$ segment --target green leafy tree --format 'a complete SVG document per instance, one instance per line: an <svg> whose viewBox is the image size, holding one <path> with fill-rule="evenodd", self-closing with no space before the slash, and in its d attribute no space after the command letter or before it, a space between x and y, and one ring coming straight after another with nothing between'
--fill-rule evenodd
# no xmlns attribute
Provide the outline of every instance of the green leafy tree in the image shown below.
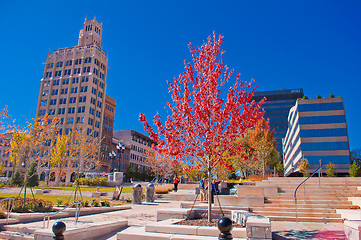
<svg viewBox="0 0 361 240"><path fill-rule="evenodd" d="M327 177L335 177L336 175L336 170L334 164L333 164L330 162L327 166L326 173Z"/></svg>
<svg viewBox="0 0 361 240"><path fill-rule="evenodd" d="M14 186L22 186L24 181L19 170L17 169L14 173L11 179L11 185Z"/></svg>
<svg viewBox="0 0 361 240"><path fill-rule="evenodd" d="M329 96L329 98L334 98L335 97L334 94L331 93Z"/></svg>
<svg viewBox="0 0 361 240"><path fill-rule="evenodd" d="M284 172L284 166L282 162L280 160L276 166L277 173L282 176L283 176Z"/></svg>
<svg viewBox="0 0 361 240"><path fill-rule="evenodd" d="M350 167L350 172L349 170L350 177L360 177L361 175L361 168L360 166L355 163L357 162L353 162Z"/></svg>
<svg viewBox="0 0 361 240"><path fill-rule="evenodd" d="M304 177L306 177L310 176L310 174L308 170L309 164L307 159L305 158L301 159L301 160L298 167L300 172L302 173Z"/></svg>
<svg viewBox="0 0 361 240"><path fill-rule="evenodd" d="M36 162L33 162L30 167L27 174L27 185L31 187L34 187L39 185L39 177L36 170L37 164Z"/></svg>
<svg viewBox="0 0 361 240"><path fill-rule="evenodd" d="M322 98L321 95L317 95L317 99L321 99Z"/></svg>

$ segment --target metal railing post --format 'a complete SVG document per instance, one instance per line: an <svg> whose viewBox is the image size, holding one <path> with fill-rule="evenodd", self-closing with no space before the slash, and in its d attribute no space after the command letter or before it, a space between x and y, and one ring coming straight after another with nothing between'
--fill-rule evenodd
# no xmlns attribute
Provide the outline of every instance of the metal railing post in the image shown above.
<svg viewBox="0 0 361 240"><path fill-rule="evenodd" d="M296 220L298 223L297 214L297 192L300 186L303 184L314 175L315 175L315 173L321 169L321 166L317 169L308 177L297 186L294 192L295 205L296 211ZM304 186L304 198L306 202L305 189L305 184Z"/></svg>
<svg viewBox="0 0 361 240"><path fill-rule="evenodd" d="M321 188L320 177L321 179L321 173L322 167L321 158L319 161L320 165L318 173L319 177L319 188Z"/></svg>

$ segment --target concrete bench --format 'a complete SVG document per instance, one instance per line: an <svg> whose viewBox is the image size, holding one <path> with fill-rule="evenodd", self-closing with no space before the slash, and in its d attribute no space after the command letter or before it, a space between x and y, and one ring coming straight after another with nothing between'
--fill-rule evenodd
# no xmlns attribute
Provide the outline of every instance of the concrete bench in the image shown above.
<svg viewBox="0 0 361 240"><path fill-rule="evenodd" d="M247 239L254 240L268 239L271 240L272 238L271 223L269 218L249 212L245 210L233 210L232 213L232 220L237 223L246 228L247 235Z"/></svg>
<svg viewBox="0 0 361 240"><path fill-rule="evenodd" d="M344 230L346 237L347 240L360 240L361 238L361 220L345 220L344 223Z"/></svg>
<svg viewBox="0 0 361 240"><path fill-rule="evenodd" d="M105 192L92 192L92 197L96 197L99 198L101 196L105 196L108 194Z"/></svg>

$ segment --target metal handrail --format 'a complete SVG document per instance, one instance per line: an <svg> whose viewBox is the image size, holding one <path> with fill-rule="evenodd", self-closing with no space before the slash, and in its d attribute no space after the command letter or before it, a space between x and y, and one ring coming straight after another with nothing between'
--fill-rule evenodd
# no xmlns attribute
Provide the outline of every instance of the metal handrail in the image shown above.
<svg viewBox="0 0 361 240"><path fill-rule="evenodd" d="M296 222L298 222L298 218L297 214L298 216L297 207L297 191L301 185L305 183L305 182L319 171L322 167L321 163L320 161L320 165L312 174L299 184L295 190L294 194L296 215ZM320 171L319 173L319 187L320 185ZM305 195L305 189L304 190L304 197ZM305 187L305 185L303 186Z"/></svg>
<svg viewBox="0 0 361 240"><path fill-rule="evenodd" d="M46 228L50 227L49 226L50 217L54 216L68 208L69 208L74 205L76 205L75 220L75 225L78 221L78 220L80 213L81 202L75 202L68 205L54 213L49 214L45 216L44 215L43 223L43 227L45 230L45 222L47 217L47 226Z"/></svg>
<svg viewBox="0 0 361 240"><path fill-rule="evenodd" d="M9 203L12 199L12 204L10 204L12 205L8 204L8 209L7 213L6 224L7 224L11 213L13 209L13 204L14 206L15 198L13 197L9 197L11 198L5 198L0 200L0 202L7 200L9 200Z"/></svg>

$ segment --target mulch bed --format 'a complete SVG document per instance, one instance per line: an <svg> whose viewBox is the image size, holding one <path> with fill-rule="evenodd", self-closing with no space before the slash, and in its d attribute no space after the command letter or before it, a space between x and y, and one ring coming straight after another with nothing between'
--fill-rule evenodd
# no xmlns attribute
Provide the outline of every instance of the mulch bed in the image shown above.
<svg viewBox="0 0 361 240"><path fill-rule="evenodd" d="M189 220L183 220L175 223L173 224L180 225L186 225L203 226L212 226L217 227L219 219L213 219L211 223L206 219L191 219ZM242 227L242 226L233 222L233 227Z"/></svg>

